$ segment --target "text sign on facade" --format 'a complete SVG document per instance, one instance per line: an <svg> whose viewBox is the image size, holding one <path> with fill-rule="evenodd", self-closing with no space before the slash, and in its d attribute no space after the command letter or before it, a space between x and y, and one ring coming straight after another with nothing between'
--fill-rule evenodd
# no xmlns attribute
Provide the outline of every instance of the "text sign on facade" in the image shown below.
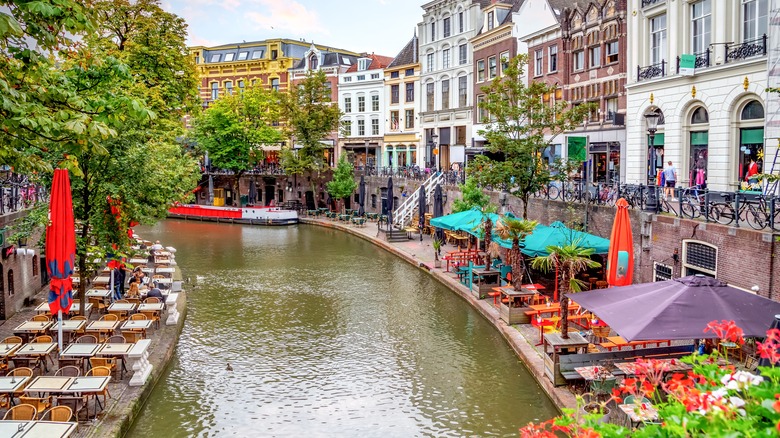
<svg viewBox="0 0 780 438"><path fill-rule="evenodd" d="M688 54L681 54L679 62L679 73L682 75L693 76L695 72L696 56Z"/></svg>

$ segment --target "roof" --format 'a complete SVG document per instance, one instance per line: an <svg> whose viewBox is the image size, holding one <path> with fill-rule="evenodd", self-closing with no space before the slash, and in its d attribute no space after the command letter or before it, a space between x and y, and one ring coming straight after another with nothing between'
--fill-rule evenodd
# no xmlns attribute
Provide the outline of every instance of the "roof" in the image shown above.
<svg viewBox="0 0 780 438"><path fill-rule="evenodd" d="M496 27L512 22L512 13L518 12L525 0L504 0L500 3L509 4L512 6L508 9L498 9L498 18L499 22ZM487 32L482 26L477 33L477 36ZM488 5L495 3L492 1L488 1ZM482 7L483 9L488 6L483 5Z"/></svg>
<svg viewBox="0 0 780 438"><path fill-rule="evenodd" d="M362 58L368 58L372 60L371 63L366 70L382 69L387 67L393 60L393 58L385 56L377 55L373 54L374 53L359 57ZM358 72L358 66L355 62L346 72Z"/></svg>
<svg viewBox="0 0 780 438"><path fill-rule="evenodd" d="M415 33L415 35L406 45L396 56L393 60L387 67L391 68L404 65L415 64L419 62L418 43L418 38Z"/></svg>
<svg viewBox="0 0 780 438"><path fill-rule="evenodd" d="M320 68L344 65L352 66L357 64L357 56L346 55L339 53L335 53L327 51L321 51L321 56L319 66ZM294 70L304 69L306 65L306 59L303 57L297 61L291 69Z"/></svg>

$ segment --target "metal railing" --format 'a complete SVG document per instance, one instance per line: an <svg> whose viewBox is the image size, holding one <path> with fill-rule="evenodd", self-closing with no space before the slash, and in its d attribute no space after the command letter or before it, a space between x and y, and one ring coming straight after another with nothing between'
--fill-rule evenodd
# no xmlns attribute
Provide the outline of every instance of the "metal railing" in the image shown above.
<svg viewBox="0 0 780 438"><path fill-rule="evenodd" d="M757 56L765 56L767 53L767 35L765 34L761 37L753 40L747 41L737 45L732 45L726 44L725 47L726 55L725 62L735 61Z"/></svg>
<svg viewBox="0 0 780 438"><path fill-rule="evenodd" d="M636 185L628 184L618 185L599 183L595 184L571 181L567 182L552 182L534 195L535 198L597 205L614 206L618 198L625 198L630 208L657 214L668 214L678 217L737 227L747 226L753 229L775 232L780 231L780 196L768 195L754 192L732 191L713 191L695 186L684 188L675 188L672 197L664 196L664 187L640 184Z"/></svg>
<svg viewBox="0 0 780 438"><path fill-rule="evenodd" d="M667 61L663 60L659 63L654 64L647 66L637 66L637 81L647 80L652 79L658 77L662 77L666 75L666 62Z"/></svg>
<svg viewBox="0 0 780 438"><path fill-rule="evenodd" d="M368 169L361 166L355 166L355 176L358 177L362 175L371 176L404 178L416 181L425 181L437 172L435 169L427 168L421 168L417 166L383 167L368 166ZM443 177L442 183L453 185L462 184L465 180L465 172L462 170L444 170L440 171Z"/></svg>
<svg viewBox="0 0 780 438"><path fill-rule="evenodd" d="M39 184L31 183L26 175L12 173L8 173L0 178L0 215L16 212L31 207L38 202L44 202L48 201L48 192L47 188Z"/></svg>
<svg viewBox="0 0 780 438"><path fill-rule="evenodd" d="M711 60L710 55L712 50L708 48L706 51L694 54L696 58L695 61L694 68L698 69L702 68L706 68L711 66ZM676 73L680 73L680 67L681 57L677 56L677 62Z"/></svg>
<svg viewBox="0 0 780 438"><path fill-rule="evenodd" d="M402 228L406 226L410 222L418 208L419 202L419 190L415 190L407 196L404 202L399 205L393 214L393 222L397 227ZM432 199L432 196L435 186L444 182L444 175L440 172L432 174L422 185L425 187L426 196L426 200ZM426 202L426 204L430 204L430 202Z"/></svg>

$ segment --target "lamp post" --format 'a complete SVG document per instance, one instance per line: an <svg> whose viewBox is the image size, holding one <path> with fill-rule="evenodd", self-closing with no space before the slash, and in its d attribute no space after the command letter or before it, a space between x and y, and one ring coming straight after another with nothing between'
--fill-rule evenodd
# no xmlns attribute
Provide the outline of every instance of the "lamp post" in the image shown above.
<svg viewBox="0 0 780 438"><path fill-rule="evenodd" d="M437 134L433 133L431 136L432 142L432 152L436 157L435 156L436 164L436 171L439 172L440 170L440 154L438 148L438 140L439 136Z"/></svg>
<svg viewBox="0 0 780 438"><path fill-rule="evenodd" d="M650 192L648 198L646 209L656 211L657 207L656 191L657 191L655 180L656 176L656 163L657 159L656 150L654 144L654 139L660 115L656 112L645 114L645 117L647 124L649 154L648 163L648 189Z"/></svg>

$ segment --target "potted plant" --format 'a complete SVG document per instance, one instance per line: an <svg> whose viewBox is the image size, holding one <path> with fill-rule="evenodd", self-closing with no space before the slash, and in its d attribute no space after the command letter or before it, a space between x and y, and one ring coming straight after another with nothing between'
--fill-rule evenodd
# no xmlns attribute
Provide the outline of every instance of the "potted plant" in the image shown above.
<svg viewBox="0 0 780 438"><path fill-rule="evenodd" d="M434 267L437 268L441 268L441 261L439 258L440 250L441 252L442 241L435 237L433 238L432 244L434 251Z"/></svg>

